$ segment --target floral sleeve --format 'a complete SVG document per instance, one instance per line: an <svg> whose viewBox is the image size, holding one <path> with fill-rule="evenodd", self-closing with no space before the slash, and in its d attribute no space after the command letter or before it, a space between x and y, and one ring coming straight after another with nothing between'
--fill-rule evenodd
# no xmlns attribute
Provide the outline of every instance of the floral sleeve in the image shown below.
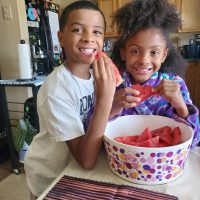
<svg viewBox="0 0 200 200"><path fill-rule="evenodd" d="M194 133L193 141L192 144L192 148L193 148L198 145L198 144L200 140L200 132L199 115L199 111L196 106L192 103L188 89L184 80L178 76L175 76L174 80L176 80L180 85L180 89L183 96L185 102L187 106L189 113L188 117L185 119L182 118L177 115L174 108L173 107L169 105L167 109L165 107L165 115L176 120L177 121L182 122L188 125L193 129ZM161 109L160 112L162 112Z"/></svg>

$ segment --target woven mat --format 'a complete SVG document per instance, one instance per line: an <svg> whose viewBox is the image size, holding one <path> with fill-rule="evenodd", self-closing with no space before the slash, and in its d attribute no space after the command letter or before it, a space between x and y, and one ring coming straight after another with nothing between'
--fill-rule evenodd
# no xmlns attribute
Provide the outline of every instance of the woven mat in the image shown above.
<svg viewBox="0 0 200 200"><path fill-rule="evenodd" d="M63 176L59 181L50 191L43 200L128 200L177 200L178 198L174 196L166 194L143 189L129 186L119 185L108 183L100 182L84 179L71 177L67 176Z"/></svg>

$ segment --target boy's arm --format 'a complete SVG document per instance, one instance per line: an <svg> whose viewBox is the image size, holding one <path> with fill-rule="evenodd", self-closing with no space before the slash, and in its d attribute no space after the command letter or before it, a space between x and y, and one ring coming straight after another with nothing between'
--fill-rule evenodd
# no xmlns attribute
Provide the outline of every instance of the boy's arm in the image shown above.
<svg viewBox="0 0 200 200"><path fill-rule="evenodd" d="M115 89L116 83L113 70L111 63L107 58L104 57L94 61L93 67L95 82L96 102L94 112L89 126L86 134L80 137L67 141L67 143L73 156L81 166L87 169L92 168L95 164L102 145L103 137L106 125L108 121L109 116L112 105Z"/></svg>

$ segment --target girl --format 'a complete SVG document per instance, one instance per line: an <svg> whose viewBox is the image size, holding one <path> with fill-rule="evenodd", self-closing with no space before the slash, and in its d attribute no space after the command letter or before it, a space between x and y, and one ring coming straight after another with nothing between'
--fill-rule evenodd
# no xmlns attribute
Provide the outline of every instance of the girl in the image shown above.
<svg viewBox="0 0 200 200"><path fill-rule="evenodd" d="M193 105L186 85L183 79L179 76L169 73L163 73L165 72L185 70L185 62L170 42L169 34L175 30L178 30L181 23L179 15L175 7L167 2L167 0L135 0L121 8L115 15L115 21L117 25L118 31L121 35L119 39L116 43L113 50L112 58L116 65L119 66L123 75L125 88L120 88L116 91L110 118L125 115L159 115L169 117L181 122L183 122L192 127L194 131L194 135L192 147L195 147L198 143L200 139L200 128L198 116L199 112L195 106ZM152 85L157 95L152 96L144 101L140 103L139 92L130 87L135 84L146 85Z"/></svg>
<svg viewBox="0 0 200 200"><path fill-rule="evenodd" d="M115 79L113 69L110 60L103 56L95 61L95 55L97 51L101 51L103 47L104 34L106 25L104 17L102 13L94 3L87 1L76 1L65 8L60 19L60 31L58 35L61 46L64 50L66 57L64 64L57 68L48 76L46 81L41 87L38 94L37 103L40 126L40 133L35 136L25 157L25 169L28 185L33 195L37 197L41 194L66 166L70 162L72 155L83 168L89 169L94 166L101 148L104 131L111 110L115 89ZM86 121L90 114L90 110L94 110L89 127L86 127ZM92 63L93 69L93 74L90 68ZM95 93L93 87L95 82Z"/></svg>

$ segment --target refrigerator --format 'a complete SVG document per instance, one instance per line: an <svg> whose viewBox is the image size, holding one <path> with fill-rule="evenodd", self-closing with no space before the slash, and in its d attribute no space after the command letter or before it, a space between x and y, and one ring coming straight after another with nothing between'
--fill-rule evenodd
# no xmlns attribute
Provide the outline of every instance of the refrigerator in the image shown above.
<svg viewBox="0 0 200 200"><path fill-rule="evenodd" d="M62 49L59 44L57 36L57 32L59 31L59 5L49 1L43 0L25 0L27 20L27 23L29 35L29 41L31 53L31 62L33 74L37 76L44 75L48 75L53 69L61 64L62 56Z"/></svg>

